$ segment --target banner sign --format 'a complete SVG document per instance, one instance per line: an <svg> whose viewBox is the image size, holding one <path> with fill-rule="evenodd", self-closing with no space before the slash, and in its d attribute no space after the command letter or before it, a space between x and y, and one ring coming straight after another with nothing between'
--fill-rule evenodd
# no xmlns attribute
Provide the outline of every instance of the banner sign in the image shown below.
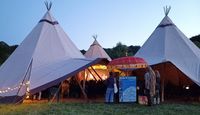
<svg viewBox="0 0 200 115"><path fill-rule="evenodd" d="M136 102L136 77L132 76L127 76L125 77L120 77L119 80L119 102Z"/></svg>

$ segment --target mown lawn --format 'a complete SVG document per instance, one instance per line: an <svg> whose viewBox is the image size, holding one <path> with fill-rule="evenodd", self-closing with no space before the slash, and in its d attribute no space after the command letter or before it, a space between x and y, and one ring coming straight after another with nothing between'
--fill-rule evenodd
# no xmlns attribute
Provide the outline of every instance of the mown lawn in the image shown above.
<svg viewBox="0 0 200 115"><path fill-rule="evenodd" d="M200 115L200 103L180 104L163 104L155 106L150 107L136 104L114 104L94 103L51 103L53 104L45 103L36 103L34 104L30 104L10 105L0 105L0 115Z"/></svg>

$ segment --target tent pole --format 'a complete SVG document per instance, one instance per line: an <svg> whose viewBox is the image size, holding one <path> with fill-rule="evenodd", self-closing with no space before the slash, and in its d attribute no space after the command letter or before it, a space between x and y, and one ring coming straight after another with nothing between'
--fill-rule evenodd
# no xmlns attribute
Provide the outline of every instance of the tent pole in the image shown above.
<svg viewBox="0 0 200 115"><path fill-rule="evenodd" d="M165 70L164 72L165 68L165 64L164 62L162 69L163 76L161 84L161 92L162 90L161 95L161 101L164 102L164 90L165 84L164 86L165 82L164 84L165 80L164 81L165 77Z"/></svg>
<svg viewBox="0 0 200 115"><path fill-rule="evenodd" d="M80 87L82 92L84 96L84 98L87 102L88 98L87 95L80 82L77 77L78 76L75 76L76 80L78 83L79 87Z"/></svg>
<svg viewBox="0 0 200 115"><path fill-rule="evenodd" d="M86 72L84 69L84 75L83 84L83 88L85 92L85 86L86 80L85 76Z"/></svg>
<svg viewBox="0 0 200 115"><path fill-rule="evenodd" d="M33 59L32 59L29 66L28 67L28 68L22 81L22 85L27 77L28 74L28 81L30 78L30 74L32 69L32 65ZM19 93L22 87L22 86L21 84L17 92L16 96L17 96ZM15 98L13 101L13 103L16 101L17 97L16 97ZM17 104L18 104L18 102L14 103ZM26 95L25 93L24 97Z"/></svg>
<svg viewBox="0 0 200 115"><path fill-rule="evenodd" d="M102 79L92 66L91 67L92 69L101 81L104 81Z"/></svg>
<svg viewBox="0 0 200 115"><path fill-rule="evenodd" d="M88 69L87 69L91 75L92 75L95 80L96 82L97 80L93 73Z"/></svg>
<svg viewBox="0 0 200 115"><path fill-rule="evenodd" d="M88 73L86 69L85 71L87 72L87 75L85 79L86 79L87 82L88 77Z"/></svg>

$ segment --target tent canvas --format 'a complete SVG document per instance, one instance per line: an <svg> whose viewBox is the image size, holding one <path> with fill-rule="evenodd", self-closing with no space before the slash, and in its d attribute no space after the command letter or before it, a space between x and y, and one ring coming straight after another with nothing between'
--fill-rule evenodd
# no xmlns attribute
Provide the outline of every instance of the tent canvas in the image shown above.
<svg viewBox="0 0 200 115"><path fill-rule="evenodd" d="M190 79L195 83L200 86L200 52L199 48L192 43L177 27L171 20L168 16L169 10L170 9L168 9L165 16L158 26L156 28L151 35L143 45L139 51L135 54L135 56L144 58L150 65L160 65L160 68L162 68L164 63L169 62L172 64L186 76ZM169 77L171 76L167 76L165 77ZM172 77L176 77L178 76L174 76Z"/></svg>
<svg viewBox="0 0 200 115"><path fill-rule="evenodd" d="M39 91L52 86L66 78L70 75L72 75L92 65L92 64L96 64L103 60L102 58L94 59L87 59L83 56L79 50L70 39L60 26L59 24L51 14L50 12L51 4L49 6L47 3L47 8L48 10L41 20L38 23L19 46L3 64L0 68L0 102L5 102L9 101L12 102L18 100L13 100L15 96L23 97L29 89L31 94Z"/></svg>

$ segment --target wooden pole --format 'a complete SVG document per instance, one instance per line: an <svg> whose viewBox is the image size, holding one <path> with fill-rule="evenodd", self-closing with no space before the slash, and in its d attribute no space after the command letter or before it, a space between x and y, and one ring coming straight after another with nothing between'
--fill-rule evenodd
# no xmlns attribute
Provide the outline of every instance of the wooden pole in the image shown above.
<svg viewBox="0 0 200 115"><path fill-rule="evenodd" d="M104 81L102 79L92 66L91 67L92 69L101 81Z"/></svg>
<svg viewBox="0 0 200 115"><path fill-rule="evenodd" d="M86 71L84 69L84 75L83 84L83 88L85 92L85 86L86 78L85 77Z"/></svg>
<svg viewBox="0 0 200 115"><path fill-rule="evenodd" d="M88 76L88 72L85 70L87 73L87 75L85 79L86 79L87 82Z"/></svg>
<svg viewBox="0 0 200 115"><path fill-rule="evenodd" d="M164 86L165 82L165 61L162 68L162 76L161 89L161 101L164 102L164 90L165 84Z"/></svg>
<svg viewBox="0 0 200 115"><path fill-rule="evenodd" d="M82 92L84 96L84 98L87 102L88 98L87 95L80 82L77 78L77 76L75 77L77 82L78 82L79 87L80 87Z"/></svg>
<svg viewBox="0 0 200 115"><path fill-rule="evenodd" d="M96 81L97 81L97 80L93 73L88 69L87 69L89 72L93 77Z"/></svg>

